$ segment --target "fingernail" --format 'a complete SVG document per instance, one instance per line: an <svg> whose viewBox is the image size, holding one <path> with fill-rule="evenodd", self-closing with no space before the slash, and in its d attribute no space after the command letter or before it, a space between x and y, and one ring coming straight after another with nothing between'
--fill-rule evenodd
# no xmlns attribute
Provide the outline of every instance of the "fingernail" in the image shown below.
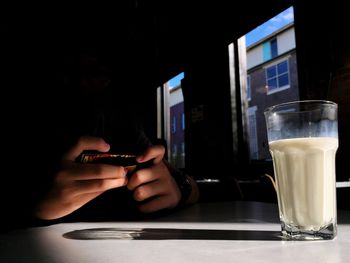
<svg viewBox="0 0 350 263"><path fill-rule="evenodd" d="M110 145L109 144L105 142L105 146L107 151L110 149Z"/></svg>

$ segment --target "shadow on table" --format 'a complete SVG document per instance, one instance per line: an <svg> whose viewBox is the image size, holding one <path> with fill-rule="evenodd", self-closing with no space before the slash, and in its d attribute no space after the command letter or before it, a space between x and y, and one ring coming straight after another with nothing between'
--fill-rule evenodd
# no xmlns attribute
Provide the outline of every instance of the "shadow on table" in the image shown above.
<svg viewBox="0 0 350 263"><path fill-rule="evenodd" d="M184 240L263 240L267 241L282 240L280 231L270 231L248 230L222 230L200 229L182 229L160 228L94 228L90 229L85 229L77 230L66 233L62 236L68 239L89 240L123 239L146 240L169 240L173 239Z"/></svg>

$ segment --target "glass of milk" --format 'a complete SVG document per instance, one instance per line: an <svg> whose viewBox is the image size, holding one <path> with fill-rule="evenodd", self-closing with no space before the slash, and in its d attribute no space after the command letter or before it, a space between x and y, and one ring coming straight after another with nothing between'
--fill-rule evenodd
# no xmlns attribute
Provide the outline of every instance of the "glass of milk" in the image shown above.
<svg viewBox="0 0 350 263"><path fill-rule="evenodd" d="M336 194L335 159L338 143L337 104L331 101L313 100L306 100L280 104L268 108L264 111L267 128L269 147L273 162L277 193L280 218L283 238L290 240L302 240L331 239L335 238L337 231Z"/></svg>

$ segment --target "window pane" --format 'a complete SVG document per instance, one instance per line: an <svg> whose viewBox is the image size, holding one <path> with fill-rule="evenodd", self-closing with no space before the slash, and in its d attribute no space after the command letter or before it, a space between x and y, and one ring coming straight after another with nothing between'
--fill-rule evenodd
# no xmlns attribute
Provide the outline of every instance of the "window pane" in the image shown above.
<svg viewBox="0 0 350 263"><path fill-rule="evenodd" d="M263 43L263 60L266 61L270 60L271 58L271 49L270 42L267 42Z"/></svg>
<svg viewBox="0 0 350 263"><path fill-rule="evenodd" d="M288 74L282 74L284 75L280 75L278 78L278 82L280 88L281 87L289 85L289 79Z"/></svg>
<svg viewBox="0 0 350 263"><path fill-rule="evenodd" d="M251 87L250 80L250 76L248 76L247 79L247 99L250 100L251 98Z"/></svg>
<svg viewBox="0 0 350 263"><path fill-rule="evenodd" d="M277 67L273 66L268 68L267 68L266 72L267 78L272 78L276 76L277 75L276 68Z"/></svg>
<svg viewBox="0 0 350 263"><path fill-rule="evenodd" d="M278 39L274 39L272 40L271 41L271 57L273 58L278 56L277 40Z"/></svg>
<svg viewBox="0 0 350 263"><path fill-rule="evenodd" d="M172 133L176 133L176 116L173 116L172 119L172 130L171 128L172 132Z"/></svg>
<svg viewBox="0 0 350 263"><path fill-rule="evenodd" d="M186 129L185 128L185 116L183 112L182 114L182 130Z"/></svg>
<svg viewBox="0 0 350 263"><path fill-rule="evenodd" d="M249 133L249 138L250 144L249 142L250 154L250 158L253 159L258 159L258 150L257 139L256 120L256 112L255 114L256 108L254 107L248 109L249 123L248 131Z"/></svg>
<svg viewBox="0 0 350 263"><path fill-rule="evenodd" d="M276 89L278 87L277 84L277 78L272 78L271 80L270 78L267 82L268 88L269 90Z"/></svg>
<svg viewBox="0 0 350 263"><path fill-rule="evenodd" d="M286 60L282 62L277 65L277 70L278 74L282 74L288 72L288 67L287 60Z"/></svg>

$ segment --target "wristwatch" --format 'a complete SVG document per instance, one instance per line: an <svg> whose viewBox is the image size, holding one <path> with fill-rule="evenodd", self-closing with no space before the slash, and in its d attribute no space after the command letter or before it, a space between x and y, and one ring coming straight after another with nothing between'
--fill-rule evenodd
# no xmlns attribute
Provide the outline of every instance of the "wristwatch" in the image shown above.
<svg viewBox="0 0 350 263"><path fill-rule="evenodd" d="M172 169L172 173L171 173L175 180L178 186L181 193L181 197L179 202L178 205L183 205L187 201L191 194L192 190L192 185L188 175L187 175L181 171L176 169Z"/></svg>
<svg viewBox="0 0 350 263"><path fill-rule="evenodd" d="M190 196L192 192L192 185L189 176L180 170L175 168L172 166L166 161L164 162L168 169L170 173L176 182L181 194L180 202L179 200L178 206L184 205Z"/></svg>

